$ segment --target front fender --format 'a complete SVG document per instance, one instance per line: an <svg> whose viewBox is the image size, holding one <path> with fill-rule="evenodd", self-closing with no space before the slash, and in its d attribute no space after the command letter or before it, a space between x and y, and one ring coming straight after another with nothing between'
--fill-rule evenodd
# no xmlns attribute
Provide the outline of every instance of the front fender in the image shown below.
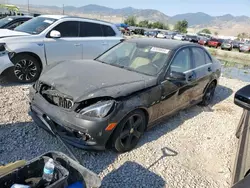
<svg viewBox="0 0 250 188"><path fill-rule="evenodd" d="M13 52L17 54L22 53L32 53L38 56L39 57L41 62L42 62L43 66L44 67L47 63L45 56L44 49L44 43L42 42L31 42L27 43L12 43L8 44L7 42L6 46L8 50L8 51Z"/></svg>

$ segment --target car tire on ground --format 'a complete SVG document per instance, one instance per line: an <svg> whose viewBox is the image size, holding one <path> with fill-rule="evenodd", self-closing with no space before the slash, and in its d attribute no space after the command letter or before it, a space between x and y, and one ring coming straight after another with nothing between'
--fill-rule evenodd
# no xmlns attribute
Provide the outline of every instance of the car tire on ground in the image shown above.
<svg viewBox="0 0 250 188"><path fill-rule="evenodd" d="M221 50L224 50L224 48L221 48Z"/></svg>
<svg viewBox="0 0 250 188"><path fill-rule="evenodd" d="M23 83L30 83L36 81L39 77L41 73L42 70L40 62L34 57L28 54L20 54L13 57L12 61L14 65L14 67L10 69L11 73L10 71L11 78L15 81Z"/></svg>
<svg viewBox="0 0 250 188"><path fill-rule="evenodd" d="M207 87L201 102L199 105L204 106L208 106L212 101L214 96L216 85L216 84L214 81L210 83L208 87Z"/></svg>
<svg viewBox="0 0 250 188"><path fill-rule="evenodd" d="M112 143L113 149L117 152L121 153L129 151L133 149L137 144L142 135L143 135L147 125L147 123L145 115L142 110L135 110L127 115L118 125L114 132L112 136Z"/></svg>

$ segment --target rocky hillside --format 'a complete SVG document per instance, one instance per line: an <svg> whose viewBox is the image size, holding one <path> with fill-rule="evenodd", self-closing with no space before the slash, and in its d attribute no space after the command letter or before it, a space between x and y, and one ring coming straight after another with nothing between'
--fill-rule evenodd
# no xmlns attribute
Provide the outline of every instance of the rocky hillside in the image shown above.
<svg viewBox="0 0 250 188"><path fill-rule="evenodd" d="M153 21L151 22L159 21L170 24L174 25L177 21L185 19L189 22L189 27L197 31L203 28L208 28L221 34L226 35L236 35L239 33L244 32L249 33L250 27L250 18L246 16L235 16L228 14L220 16L212 16L202 12L181 14L176 15L171 17L157 10L149 9L136 9L132 7L128 7L119 9L115 9L103 6L93 4L79 7L69 6L65 6L64 9L65 14L79 16L101 19L108 21L115 22L120 22L124 21L127 17L132 15L137 17L137 21L146 20ZM62 14L62 7L52 6L38 6L31 5L31 11L48 14ZM25 10L26 6L19 6Z"/></svg>

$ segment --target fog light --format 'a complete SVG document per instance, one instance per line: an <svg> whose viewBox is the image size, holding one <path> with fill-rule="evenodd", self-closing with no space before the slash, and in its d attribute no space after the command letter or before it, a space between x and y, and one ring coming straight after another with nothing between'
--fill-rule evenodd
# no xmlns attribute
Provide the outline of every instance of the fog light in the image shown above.
<svg viewBox="0 0 250 188"><path fill-rule="evenodd" d="M86 133L79 131L77 133L77 137L80 138L81 138L85 141L89 140L90 139L90 135L89 135Z"/></svg>

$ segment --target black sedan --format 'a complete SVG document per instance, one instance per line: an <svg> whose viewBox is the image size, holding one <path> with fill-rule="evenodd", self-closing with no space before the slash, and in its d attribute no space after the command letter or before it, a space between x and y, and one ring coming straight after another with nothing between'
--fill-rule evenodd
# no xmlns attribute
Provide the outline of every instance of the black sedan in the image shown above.
<svg viewBox="0 0 250 188"><path fill-rule="evenodd" d="M3 29L11 29L11 30L15 28L25 22L33 18L32 16L10 16L0 19L0 28Z"/></svg>
<svg viewBox="0 0 250 188"><path fill-rule="evenodd" d="M32 117L37 124L45 129L61 136L64 141L78 147L83 148L101 149L112 148L116 151L121 152L125 152L134 148L143 134L145 130L153 126L155 121L164 116L168 116L189 106L197 104L208 105L212 100L221 72L221 66L219 62L211 56L202 46L188 42L156 39L133 39L121 42L94 60L71 61L58 63L46 70L35 84L30 88L30 113Z"/></svg>

